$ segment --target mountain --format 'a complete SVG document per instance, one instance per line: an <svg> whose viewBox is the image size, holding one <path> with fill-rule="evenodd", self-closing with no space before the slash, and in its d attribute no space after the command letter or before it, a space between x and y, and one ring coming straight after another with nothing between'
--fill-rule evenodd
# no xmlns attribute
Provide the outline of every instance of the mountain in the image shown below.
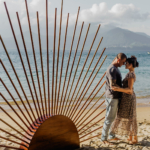
<svg viewBox="0 0 150 150"><path fill-rule="evenodd" d="M104 36L103 45L106 45L106 47L134 47L134 46L138 47L139 45L139 47L144 46L150 46L150 38L146 37L145 35L141 35L137 33L135 33L131 31L119 28L115 28L111 30L105 33L104 32L103 38Z"/></svg>
<svg viewBox="0 0 150 150"><path fill-rule="evenodd" d="M116 27L113 27L109 28L100 28L97 37L93 46L92 49L96 49L99 42L102 36L103 36L103 40L101 46L101 48L105 48L103 47L110 48L115 48L119 47L126 48L134 48L134 47L138 48L138 47L143 49L148 47L149 49L150 45L150 38L147 34L139 32L136 33L128 30ZM84 49L87 50L90 48L97 29L97 27L96 25L93 29L92 27L92 32L89 32L88 36ZM3 39L7 49L16 49L16 46L13 37L9 38L5 38ZM68 33L66 45L66 50L70 50L72 39L73 29L70 29ZM25 41L27 49L32 49L31 43L30 36L29 32L24 32ZM33 38L35 49L35 50L39 50L39 47L38 34L33 32ZM78 49L81 49L83 44L87 27L87 24L85 28L83 31ZM78 38L80 31L80 27L78 27L75 37L73 48L74 49L76 49L77 41L78 43ZM46 48L46 36L41 34L41 39L42 49L45 50ZM49 48L50 50L53 49L53 35L52 31L51 34L49 36ZM21 36L22 35L18 35L16 36L19 44L20 49L24 49ZM63 49L64 41L64 31L62 32L60 49L62 50ZM58 33L59 31L57 29L56 44L56 49L57 51L58 43ZM0 49L2 49L2 45L0 43Z"/></svg>
<svg viewBox="0 0 150 150"><path fill-rule="evenodd" d="M145 33L140 32L136 32L136 33L147 37L150 38L150 36Z"/></svg>

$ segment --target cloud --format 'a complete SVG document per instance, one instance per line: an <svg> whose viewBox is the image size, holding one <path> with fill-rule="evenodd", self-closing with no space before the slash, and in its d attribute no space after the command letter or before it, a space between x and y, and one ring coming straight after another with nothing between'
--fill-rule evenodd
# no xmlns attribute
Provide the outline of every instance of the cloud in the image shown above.
<svg viewBox="0 0 150 150"><path fill-rule="evenodd" d="M22 25L27 24L27 16L26 11L25 0L5 0L6 2L7 7L12 21L14 24L17 23L16 11L17 12L19 13L19 16L21 20ZM41 20L46 16L45 3L45 1L41 0L27 0L29 12L30 17L32 21L32 24L36 24L37 23L36 18L36 11L40 12L39 13L39 16ZM5 20L7 20L6 12L3 2L3 0L0 0L0 19L4 21ZM48 2L48 7L50 7L51 2Z"/></svg>
<svg viewBox="0 0 150 150"><path fill-rule="evenodd" d="M142 13L141 10L134 5L132 4L123 4L119 3L114 5L110 8L109 9L106 2L103 2L98 4L94 4L88 9L83 9L81 8L79 16L79 20L78 24L81 24L82 21L84 21L86 25L88 23L92 23L96 25L100 23L100 24L104 25L108 25L110 24L116 26L125 26L149 20L150 18L150 12ZM18 31L18 23L16 15L16 10L19 14L20 19L24 31L28 31L28 24L26 10L25 4L25 0L5 0L8 8L9 12L14 28L16 28L16 31ZM31 24L32 28L32 30L38 30L34 27L36 26L37 28L37 24L36 11L40 12L39 13L40 25L42 31L42 27L45 33L45 22L46 24L45 17L45 1L41 0L27 0L28 4L29 11ZM5 8L3 2L3 0L0 0L0 27L1 25L0 32L1 34L5 35L6 29L10 28ZM77 14L70 12L69 19L69 26L74 25L76 20ZM53 27L54 25L54 13L55 12L51 13L53 11L49 10L49 18L48 16L49 22L49 27ZM66 25L67 15L66 13L63 13L63 18L62 25ZM57 15L57 25L59 25L60 12ZM52 2L48 1L48 8L51 8L51 3ZM58 12L60 11L59 9Z"/></svg>
<svg viewBox="0 0 150 150"><path fill-rule="evenodd" d="M80 16L79 20L81 21L99 23L106 23L104 24L111 23L117 23L115 24L122 23L127 23L137 21L144 21L150 18L150 14L149 12L145 13L141 13L139 8L136 7L132 4L116 4L110 9L108 9L107 4L104 2L103 2L98 5L99 4L93 4L91 8L82 10L81 9ZM76 19L76 15L71 14L71 22Z"/></svg>

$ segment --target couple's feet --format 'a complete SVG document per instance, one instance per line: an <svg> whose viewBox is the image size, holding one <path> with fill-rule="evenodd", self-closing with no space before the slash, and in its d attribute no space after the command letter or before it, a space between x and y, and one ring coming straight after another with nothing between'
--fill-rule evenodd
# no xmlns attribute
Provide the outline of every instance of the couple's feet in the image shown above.
<svg viewBox="0 0 150 150"><path fill-rule="evenodd" d="M129 137L127 140L129 143L130 144L137 144L138 143L137 136L132 136L134 137L130 136Z"/></svg>
<svg viewBox="0 0 150 150"><path fill-rule="evenodd" d="M103 141L102 140L103 144L113 145L114 144L109 141L115 141L122 140L116 137L115 138L111 139L108 141Z"/></svg>
<svg viewBox="0 0 150 150"><path fill-rule="evenodd" d="M115 141L122 140L116 137L113 139L108 140L110 141L103 141L102 140L103 144L113 145L114 144L110 142L112 141ZM137 144L138 142L137 138L135 138L132 140L133 139L129 137L127 140L129 143L129 144L134 145L132 144Z"/></svg>

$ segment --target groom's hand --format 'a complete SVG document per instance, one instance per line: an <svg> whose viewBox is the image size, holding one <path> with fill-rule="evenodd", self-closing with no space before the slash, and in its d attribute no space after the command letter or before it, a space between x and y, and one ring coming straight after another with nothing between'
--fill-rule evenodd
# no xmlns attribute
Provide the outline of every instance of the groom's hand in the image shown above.
<svg viewBox="0 0 150 150"><path fill-rule="evenodd" d="M119 87L117 86L113 86L112 85L111 90L116 91L117 91L118 88L119 90Z"/></svg>

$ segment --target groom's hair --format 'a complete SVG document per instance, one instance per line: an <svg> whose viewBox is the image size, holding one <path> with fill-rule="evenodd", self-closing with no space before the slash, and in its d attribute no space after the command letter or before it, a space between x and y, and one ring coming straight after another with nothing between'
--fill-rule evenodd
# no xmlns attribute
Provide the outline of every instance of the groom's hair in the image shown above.
<svg viewBox="0 0 150 150"><path fill-rule="evenodd" d="M121 59L122 60L126 58L127 60L127 56L123 53L119 53L118 55L117 53L117 57L116 55L117 59Z"/></svg>

